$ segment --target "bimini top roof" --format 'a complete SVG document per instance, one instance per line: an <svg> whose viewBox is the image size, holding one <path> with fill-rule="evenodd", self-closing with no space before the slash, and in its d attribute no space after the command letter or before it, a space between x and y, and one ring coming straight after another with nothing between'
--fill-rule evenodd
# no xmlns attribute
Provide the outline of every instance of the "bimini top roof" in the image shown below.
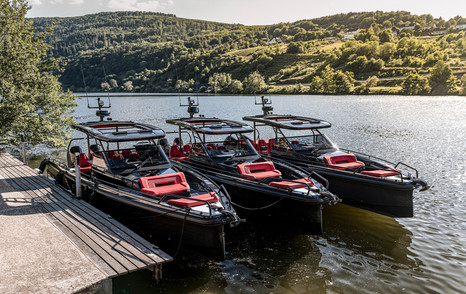
<svg viewBox="0 0 466 294"><path fill-rule="evenodd" d="M160 128L150 125L141 123L137 123L129 121L104 121L102 122L87 122L73 125L72 127L77 130L83 132L92 137L102 141L112 142L157 139L165 137L165 132Z"/></svg>
<svg viewBox="0 0 466 294"><path fill-rule="evenodd" d="M199 133L208 134L221 134L242 133L246 133L254 131L252 127L244 123L216 118L192 117L194 118L186 118L174 119L166 120L167 123L179 126Z"/></svg>
<svg viewBox="0 0 466 294"><path fill-rule="evenodd" d="M262 123L268 125L279 128L297 130L327 128L331 127L331 123L321 120L313 118L300 116L288 115L284 115L268 114L270 115L265 115L249 116L243 117L244 120L258 123Z"/></svg>

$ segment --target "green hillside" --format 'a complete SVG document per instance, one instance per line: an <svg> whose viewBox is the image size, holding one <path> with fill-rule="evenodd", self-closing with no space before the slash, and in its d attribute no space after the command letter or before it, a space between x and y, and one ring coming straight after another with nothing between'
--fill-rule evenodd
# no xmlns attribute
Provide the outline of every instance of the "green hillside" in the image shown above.
<svg viewBox="0 0 466 294"><path fill-rule="evenodd" d="M459 16L449 20L436 19L429 15L413 15L407 12L377 12L339 14L310 20L259 26L247 26L186 19L167 14L142 12L113 12L66 18L33 18L33 22L38 31L44 31L48 25L54 25L54 33L47 39L53 48L50 53L52 57L62 57L67 63L60 79L64 87L74 91L85 91L81 70L83 70L88 91L169 92L191 92L240 93L262 92L279 93L378 93L436 94L461 92L461 74L466 66L466 19ZM440 80L429 78L435 67Z"/></svg>

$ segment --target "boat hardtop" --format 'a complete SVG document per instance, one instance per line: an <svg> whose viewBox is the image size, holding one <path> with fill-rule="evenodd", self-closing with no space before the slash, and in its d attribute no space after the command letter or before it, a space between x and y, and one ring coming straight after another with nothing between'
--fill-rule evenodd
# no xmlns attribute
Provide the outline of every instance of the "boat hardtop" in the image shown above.
<svg viewBox="0 0 466 294"><path fill-rule="evenodd" d="M111 120L112 121L87 122L73 125L73 128L97 139L102 141L109 142L141 140L158 139L165 137L165 132L159 128L151 125L129 121L115 121Z"/></svg>
<svg viewBox="0 0 466 294"><path fill-rule="evenodd" d="M194 117L189 118L171 119L166 121L167 123L177 125L186 129L194 131L198 133L207 134L222 134L245 133L249 133L253 131L252 127L246 124L240 122L216 118Z"/></svg>
<svg viewBox="0 0 466 294"><path fill-rule="evenodd" d="M314 129L327 128L331 127L331 123L323 120L308 117L291 115L263 114L265 115L247 116L242 118L247 121L251 121L257 123L261 123L265 125L269 125L274 127L293 130L305 130Z"/></svg>

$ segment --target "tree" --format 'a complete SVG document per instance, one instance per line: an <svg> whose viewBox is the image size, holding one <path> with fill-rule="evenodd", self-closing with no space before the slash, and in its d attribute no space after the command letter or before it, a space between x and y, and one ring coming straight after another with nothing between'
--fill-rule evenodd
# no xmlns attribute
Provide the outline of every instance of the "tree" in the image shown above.
<svg viewBox="0 0 466 294"><path fill-rule="evenodd" d="M124 91L131 92L132 92L134 88L133 86L133 82L131 81L126 81L123 85L123 87L122 87Z"/></svg>
<svg viewBox="0 0 466 294"><path fill-rule="evenodd" d="M448 93L454 92L456 85L457 81L452 72L450 66L443 61L439 60L436 64L433 69L429 81L429 83L432 89L432 94L439 95L444 95Z"/></svg>
<svg viewBox="0 0 466 294"><path fill-rule="evenodd" d="M250 94L260 93L265 90L266 86L264 77L258 72L256 71L247 76L243 81L244 93L252 93Z"/></svg>
<svg viewBox="0 0 466 294"><path fill-rule="evenodd" d="M336 71L328 65L321 72L320 76L315 76L312 80L310 84L310 93L319 94L345 94L351 92L354 84L353 73L348 72L344 72L340 70Z"/></svg>
<svg viewBox="0 0 466 294"><path fill-rule="evenodd" d="M425 78L421 77L418 73L412 73L407 76L407 78L401 83L403 93L411 95L417 95L426 94L430 92L431 90L427 78Z"/></svg>
<svg viewBox="0 0 466 294"><path fill-rule="evenodd" d="M466 74L463 74L462 78L461 79L462 83L460 91L460 95L462 95L466 96Z"/></svg>
<svg viewBox="0 0 466 294"><path fill-rule="evenodd" d="M210 77L209 78L209 83L214 93L221 93L226 91L229 87L232 81L231 74L227 73L215 73Z"/></svg>
<svg viewBox="0 0 466 294"><path fill-rule="evenodd" d="M358 86L355 90L356 93L359 94L367 94L370 92L370 88L375 87L377 84L379 80L376 76L371 76L360 86Z"/></svg>
<svg viewBox="0 0 466 294"><path fill-rule="evenodd" d="M6 0L0 0L0 138L8 139L23 133L27 142L34 145L44 143L54 147L63 146L69 137L70 124L74 123L74 119L71 115L76 105L75 98L70 92L64 92L55 73L61 65L59 60L47 57L47 52L52 48L44 42L52 30L49 26L44 33L36 33L31 21L26 21L27 4L25 0L10 1ZM19 139L13 139L9 141L17 145Z"/></svg>

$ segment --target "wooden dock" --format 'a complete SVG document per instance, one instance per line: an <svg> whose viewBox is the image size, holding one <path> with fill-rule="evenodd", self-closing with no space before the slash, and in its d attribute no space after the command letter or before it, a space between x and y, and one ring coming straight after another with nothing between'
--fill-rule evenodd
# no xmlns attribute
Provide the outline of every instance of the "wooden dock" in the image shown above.
<svg viewBox="0 0 466 294"><path fill-rule="evenodd" d="M149 269L153 271L156 278L160 277L162 264L172 260L170 256L99 210L82 200L78 200L62 188L7 153L0 152L0 293L37 293L112 292L112 278L143 269Z"/></svg>

